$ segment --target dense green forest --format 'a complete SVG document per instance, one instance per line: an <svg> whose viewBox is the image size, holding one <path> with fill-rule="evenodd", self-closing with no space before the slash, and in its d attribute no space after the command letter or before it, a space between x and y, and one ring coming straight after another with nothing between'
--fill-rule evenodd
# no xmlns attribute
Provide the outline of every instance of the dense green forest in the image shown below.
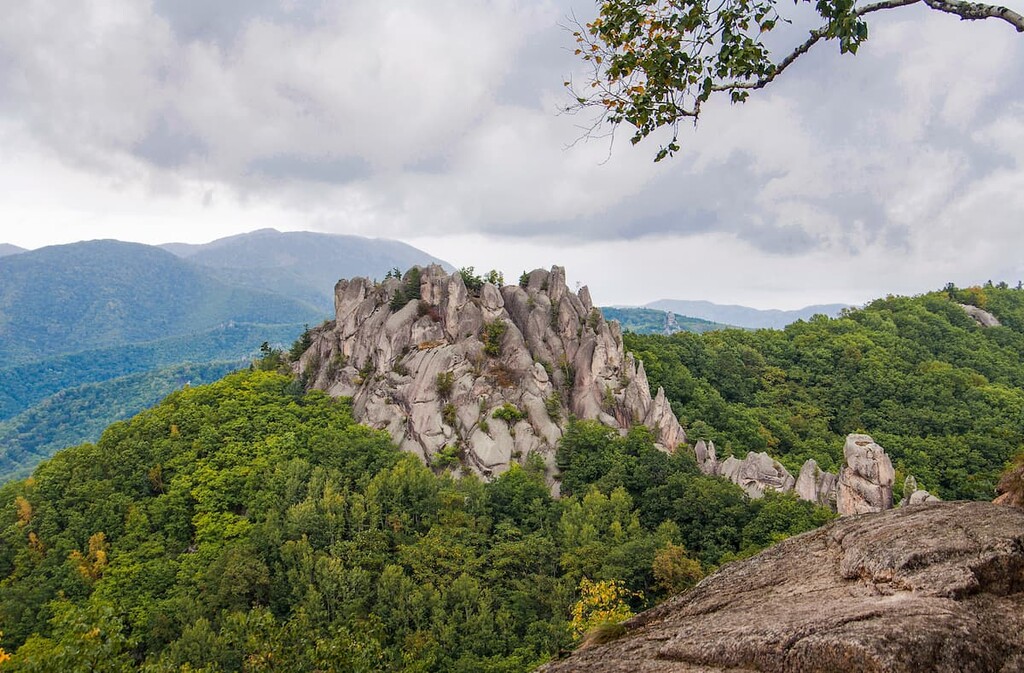
<svg viewBox="0 0 1024 673"><path fill-rule="evenodd" d="M176 365L65 389L0 424L0 483L17 478L26 477L37 464L60 449L99 437L105 428L114 421L126 419L155 404L172 392L186 385L199 385L216 381L228 373L246 366L245 360L197 364Z"/></svg>
<svg viewBox="0 0 1024 673"><path fill-rule="evenodd" d="M1010 458L1024 448L1024 291L989 284L981 288L953 288L912 298L890 296L831 320L823 316L790 325L783 330L717 331L700 336L684 333L667 336L626 335L626 347L643 360L652 386L663 386L691 440L712 438L722 454L768 451L795 473L807 458L815 458L824 468L834 471L841 466L843 439L848 432L866 431L885 447L897 468L897 489L906 474L914 474L919 484L946 499L992 499L996 480ZM992 312L1003 326L982 328L957 303L971 304Z"/></svg>
<svg viewBox="0 0 1024 673"><path fill-rule="evenodd" d="M671 456L654 449L649 432L640 428L625 437L593 423L572 423L557 453L565 498L552 499L538 463L514 468L490 483L427 468L418 458L397 451L386 434L355 424L347 401L303 390L297 379L259 370L232 374L216 383L177 391L154 408L108 428L99 441L62 451L38 467L31 478L0 487L0 648L15 655L3 668L13 671L525 671L569 646L601 615L626 615L690 585L713 566L822 523L832 515L786 494L751 502L736 485L701 475L687 451Z"/></svg>
<svg viewBox="0 0 1024 673"><path fill-rule="evenodd" d="M326 317L320 309L281 294L230 285L214 277L211 272L155 247L115 241L92 241L48 247L0 258L0 351L7 366L40 360L51 356L197 333L234 322L274 324L315 323Z"/></svg>
<svg viewBox="0 0 1024 673"><path fill-rule="evenodd" d="M248 359L255 355L263 340L275 345L291 343L303 330L302 323L272 324L231 323L201 332L138 343L107 347L52 357L27 363L0 368L0 420L10 418L62 390L179 364Z"/></svg>

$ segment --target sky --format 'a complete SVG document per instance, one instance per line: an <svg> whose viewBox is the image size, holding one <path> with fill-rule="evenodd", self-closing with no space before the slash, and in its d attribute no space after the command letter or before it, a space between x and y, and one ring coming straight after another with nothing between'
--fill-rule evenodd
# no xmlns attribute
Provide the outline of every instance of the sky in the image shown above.
<svg viewBox="0 0 1024 673"><path fill-rule="evenodd" d="M696 127L683 127L677 157L654 164L657 138L632 146L625 128L613 139L581 139L589 119L560 112L570 101L562 82L583 76L567 25L572 14L585 21L595 16L596 4L579 0L352 0L342 3L289 0L25 0L0 25L0 240L29 248L103 237L150 243L200 242L265 227L400 239L460 266L500 269L514 279L522 270L563 264L571 281L586 284L600 304L640 304L663 298L699 299L769 308L794 308L813 303L861 303L880 296L1024 277L1024 36L1002 21L964 22L917 5L871 14L869 39L856 56L840 55L836 44L820 44L742 106L712 101ZM807 29L805 11L776 39L782 55ZM1024 14L1024 0L1006 3Z"/></svg>

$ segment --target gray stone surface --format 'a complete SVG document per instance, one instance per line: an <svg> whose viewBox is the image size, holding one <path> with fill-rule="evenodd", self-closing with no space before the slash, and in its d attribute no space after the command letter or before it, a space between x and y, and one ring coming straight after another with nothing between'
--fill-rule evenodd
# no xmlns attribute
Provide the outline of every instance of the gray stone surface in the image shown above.
<svg viewBox="0 0 1024 673"><path fill-rule="evenodd" d="M761 671L800 673L830 673L850 671L905 673L1007 673L1024 671L1024 511L990 503L960 502L923 505L840 519L826 527L789 539L749 559L729 564L691 590L627 621L625 635L610 643L589 648L540 668L545 673L623 673L635 671L674 673Z"/></svg>
<svg viewBox="0 0 1024 673"><path fill-rule="evenodd" d="M844 445L844 455L847 465L840 473L838 482L837 503L837 510L840 515L859 514L869 512L876 512L892 508L893 504L893 485L895 477L895 471L889 458L882 447L866 434L849 434Z"/></svg>
<svg viewBox="0 0 1024 673"><path fill-rule="evenodd" d="M994 315L987 311L976 306L965 304L958 304L966 313L980 325L984 327L992 327L1001 326L1000 322Z"/></svg>
<svg viewBox="0 0 1024 673"><path fill-rule="evenodd" d="M526 287L484 284L475 297L458 273L447 275L439 265L421 270L419 297L392 311L391 302L405 280L390 278L379 284L364 278L338 281L335 291L335 320L314 331L312 346L301 357L296 369L307 374L313 386L336 396L351 396L357 420L388 431L400 447L429 461L447 446L461 447L462 468L490 478L537 452L553 467L553 453L570 415L583 419L594 419L622 431L641 423L653 429L660 447L673 451L687 439L661 389L653 398L642 364L624 352L618 323L607 323L596 309L585 286L575 293L566 288L564 269L536 270L527 275ZM487 354L482 336L487 324L500 323L504 326L499 355ZM492 415L508 403L523 413L523 419L510 424ZM439 391L438 376L451 376L451 392Z"/></svg>

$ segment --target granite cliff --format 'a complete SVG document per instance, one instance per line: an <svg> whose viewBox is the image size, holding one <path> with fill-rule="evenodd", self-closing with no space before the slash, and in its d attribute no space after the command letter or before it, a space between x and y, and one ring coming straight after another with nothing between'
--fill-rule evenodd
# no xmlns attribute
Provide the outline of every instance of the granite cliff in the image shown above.
<svg viewBox="0 0 1024 673"><path fill-rule="evenodd" d="M490 478L532 455L540 456L554 475L554 451L570 417L595 420L623 431L639 423L652 429L660 447L670 452L687 440L661 389L652 397L643 364L624 352L619 324L606 321L594 306L587 288L569 291L562 267L525 273L517 286L467 281L460 273L449 274L434 264L379 283L363 278L339 281L335 289L335 319L312 332L310 345L296 365L310 386L337 396L352 396L356 418L364 423L388 431L403 450L413 452L432 464L450 464Z"/></svg>
<svg viewBox="0 0 1024 673"><path fill-rule="evenodd" d="M958 502L911 506L885 512L843 518L823 528L787 540L754 557L725 566L691 590L625 622L625 634L612 642L580 650L565 660L541 667L542 673L616 673L621 672L694 673L772 671L798 673L846 671L1007 673L1024 670L1024 511L991 503Z"/></svg>

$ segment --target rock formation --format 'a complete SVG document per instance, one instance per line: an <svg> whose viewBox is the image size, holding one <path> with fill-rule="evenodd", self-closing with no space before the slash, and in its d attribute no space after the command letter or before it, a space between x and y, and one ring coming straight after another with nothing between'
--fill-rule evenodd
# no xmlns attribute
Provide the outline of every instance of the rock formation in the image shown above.
<svg viewBox="0 0 1024 673"><path fill-rule="evenodd" d="M796 482L795 489L798 497L821 506L826 506L836 510L836 500L837 476L821 469L814 459L808 459L802 467Z"/></svg>
<svg viewBox="0 0 1024 673"><path fill-rule="evenodd" d="M837 502L837 511L842 515L876 512L892 508L893 504L893 485L895 477L895 471L890 460L882 447L875 442L870 436L862 434L849 434L844 445L844 455L847 465L840 473L838 481Z"/></svg>
<svg viewBox="0 0 1024 673"><path fill-rule="evenodd" d="M751 498L761 498L766 490L784 491L793 490L796 481L781 463L773 459L766 453L757 453L749 452L745 459L741 461L731 456L720 465L719 474L740 486Z"/></svg>
<svg viewBox="0 0 1024 673"><path fill-rule="evenodd" d="M958 304L966 313L980 325L984 327L992 327L1001 326L1000 321L991 313L973 305L965 304Z"/></svg>
<svg viewBox="0 0 1024 673"><path fill-rule="evenodd" d="M530 272L518 285L500 287L486 282L471 291L459 273L447 274L440 266L431 266L379 283L363 278L339 281L335 290L335 320L313 331L311 347L301 357L297 366L311 386L337 396L352 396L355 416L362 422L388 431L400 447L433 462L457 463L485 477L501 473L512 463L538 453L554 471L554 450L570 414L581 419L593 419L621 431L640 423L652 428L660 447L671 451L687 440L661 389L652 397L643 364L624 352L618 323L605 321L593 304L586 286L574 293L567 288L562 267Z"/></svg>
<svg viewBox="0 0 1024 673"><path fill-rule="evenodd" d="M847 436L844 448L845 466L838 476L821 469L813 459L806 460L797 478L793 477L783 465L766 454L749 452L744 460L731 456L719 463L713 442L697 441L694 450L698 465L705 474L721 476L739 485L753 498L762 497L766 490L785 491L794 490L799 498L834 509L841 515L847 515L881 511L892 508L895 471L883 448L868 435L852 434ZM908 492L908 504L940 501L937 497L916 488L916 480Z"/></svg>
<svg viewBox="0 0 1024 673"><path fill-rule="evenodd" d="M1024 511L988 503L960 502L916 506L839 520L823 528L792 538L746 560L729 564L691 590L625 622L626 634L609 643L585 649L539 669L545 673L631 673L695 673L771 671L798 673L849 671L962 673L1007 673L1024 670Z"/></svg>
<svg viewBox="0 0 1024 673"><path fill-rule="evenodd" d="M905 507L911 505L925 503L938 502L942 500L925 490L918 488L916 480L911 474L904 480L904 495L899 507Z"/></svg>

